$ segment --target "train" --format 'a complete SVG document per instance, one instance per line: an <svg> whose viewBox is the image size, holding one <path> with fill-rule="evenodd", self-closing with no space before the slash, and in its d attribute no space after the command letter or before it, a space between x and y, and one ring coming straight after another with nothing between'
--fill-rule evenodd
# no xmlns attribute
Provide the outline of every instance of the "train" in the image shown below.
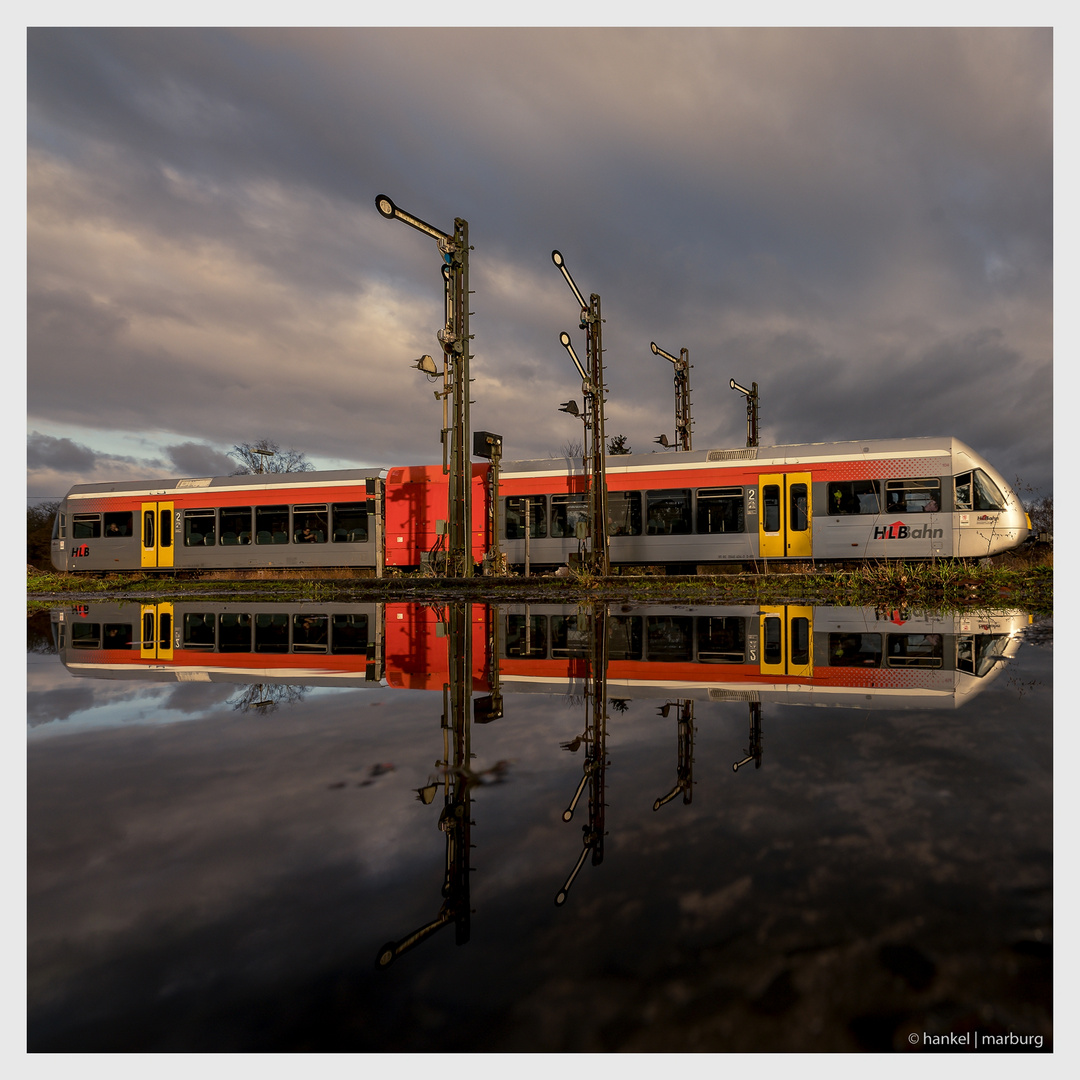
<svg viewBox="0 0 1080 1080"><path fill-rule="evenodd" d="M593 672L596 626L604 626L606 696L626 700L657 698L878 709L956 709L970 701L996 679L1019 648L1032 618L1019 611L968 614L917 612L896 608L789 605L650 605L470 604L463 642L449 635L446 609L410 602L193 600L134 603L105 601L56 607L50 615L60 661L73 676L106 679L425 690L441 693L451 678L451 650L468 644L467 687L478 722L492 718L492 695L532 694L583 695Z"/></svg>
<svg viewBox="0 0 1080 1080"><path fill-rule="evenodd" d="M987 557L1009 550L1027 540L1032 524L1017 494L992 465L958 438L923 437L607 456L607 535L612 569L661 567L678 574L783 563ZM58 507L51 544L51 565L63 572L350 571L359 577L435 567L446 542L449 482L441 464L385 468L188 478L74 485ZM574 564L590 542L588 479L582 462L554 459L471 463L470 545L475 566L540 572Z"/></svg>

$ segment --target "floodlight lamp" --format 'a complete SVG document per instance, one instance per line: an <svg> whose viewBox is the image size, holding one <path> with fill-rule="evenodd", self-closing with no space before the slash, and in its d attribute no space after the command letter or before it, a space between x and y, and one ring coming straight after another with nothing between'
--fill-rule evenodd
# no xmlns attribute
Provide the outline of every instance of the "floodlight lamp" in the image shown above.
<svg viewBox="0 0 1080 1080"><path fill-rule="evenodd" d="M662 434L653 440L665 448L670 448L670 443L666 434Z"/></svg>
<svg viewBox="0 0 1080 1080"><path fill-rule="evenodd" d="M591 391L586 387L590 386L587 372L582 365L573 348L569 334L563 330L560 335L560 342L569 354L581 376L583 384L583 391L587 396Z"/></svg>
<svg viewBox="0 0 1080 1080"><path fill-rule="evenodd" d="M559 410L567 413L578 418L581 414L577 405L576 400L571 400L564 403L560 406Z"/></svg>
<svg viewBox="0 0 1080 1080"><path fill-rule="evenodd" d="M668 353L653 342L649 345L652 351L655 355L663 356L678 367L679 361L675 357Z"/></svg>
<svg viewBox="0 0 1080 1080"><path fill-rule="evenodd" d="M417 360L413 362L413 366L430 377L434 377L438 375L438 370L433 358L429 355L425 354Z"/></svg>
<svg viewBox="0 0 1080 1080"><path fill-rule="evenodd" d="M386 195L378 195L375 201L377 209L381 215L389 219L397 219L407 224L433 238L438 242L452 243L453 238L435 227L396 206L392 200Z"/></svg>

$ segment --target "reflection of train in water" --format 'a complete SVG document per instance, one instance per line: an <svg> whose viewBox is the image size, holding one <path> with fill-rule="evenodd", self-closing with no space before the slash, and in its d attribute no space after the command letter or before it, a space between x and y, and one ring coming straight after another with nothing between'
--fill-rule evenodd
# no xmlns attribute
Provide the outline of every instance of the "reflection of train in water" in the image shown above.
<svg viewBox="0 0 1080 1080"><path fill-rule="evenodd" d="M763 707L768 703L895 709L955 708L978 694L1016 653L1029 618L1019 613L934 615L872 609L798 606L458 605L217 602L197 599L147 604L94 603L54 609L52 619L59 656L71 674L103 678L247 683L255 696L234 708L273 706L280 692L311 685L396 687L437 691L442 707L442 756L414 797L425 806L438 805L438 828L444 839L443 881L436 911L414 929L379 946L374 965L382 970L450 925L458 946L470 941L473 790L491 773L502 777L507 761L478 773L472 750L472 725L504 717L504 695L518 693L564 694L580 700L586 710L583 728L559 747L581 757L577 783L561 816L564 823L580 822L580 842L570 842L565 875L553 901L562 908L586 863L603 864L607 832L608 709L622 710L632 698L658 705L658 724L674 735L675 774L646 795L655 812L676 801L693 801L697 701L740 702L749 714L748 746L731 768L763 765Z"/></svg>
<svg viewBox="0 0 1080 1080"><path fill-rule="evenodd" d="M1019 613L942 615L864 608L785 606L690 606L644 607L609 605L604 611L607 691L619 699L670 697L708 701L750 701L871 708L957 707L978 693L1017 651L1028 617ZM449 680L450 647L445 610L416 604L214 602L195 599L172 603L136 604L96 603L53 609L54 633L61 660L73 674L109 678L369 686L441 690ZM595 611L578 606L470 604L471 690L478 693L575 693L592 675Z"/></svg>
<svg viewBox="0 0 1080 1080"><path fill-rule="evenodd" d="M609 457L607 464L609 557L613 566L664 565L682 570L767 559L843 560L988 556L1014 547L1027 538L1031 525L1017 496L992 465L954 438L915 438ZM431 563L444 544L448 483L440 465L370 470L196 478L74 486L59 506L52 544L52 565L65 571L347 568L381 576L385 567L417 568ZM493 549L494 536L511 567L564 565L582 549L588 529L586 477L567 459L502 463L496 498L490 464L473 464L472 549L477 564Z"/></svg>

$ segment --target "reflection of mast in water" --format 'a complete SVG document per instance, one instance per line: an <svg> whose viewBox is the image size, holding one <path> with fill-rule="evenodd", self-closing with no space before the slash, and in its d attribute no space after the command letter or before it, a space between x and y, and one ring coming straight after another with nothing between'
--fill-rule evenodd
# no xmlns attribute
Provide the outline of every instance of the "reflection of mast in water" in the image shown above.
<svg viewBox="0 0 1080 1080"><path fill-rule="evenodd" d="M763 747L761 705L760 701L750 701L749 706L749 747L743 752L747 755L743 760L733 763L733 771L737 772L739 768L753 761L756 769L760 768L762 763Z"/></svg>
<svg viewBox="0 0 1080 1080"><path fill-rule="evenodd" d="M577 862L555 899L555 905L560 906L566 901L569 889L591 851L593 865L599 865L603 860L605 792L607 700L606 696L607 650L606 605L596 605L592 610L590 631L591 659L590 682L585 694L586 712L586 728L580 739L586 745L582 779L563 817L564 822L571 821L579 800L587 785L589 790L588 808L589 820L583 827L583 849ZM565 747L577 749L578 739Z"/></svg>
<svg viewBox="0 0 1080 1080"><path fill-rule="evenodd" d="M677 727L678 749L677 779L674 788L667 794L655 800L653 806L654 812L681 793L685 804L691 804L693 780L692 775L694 731L694 699L679 699L659 707L658 711L661 716L667 718L673 705L677 710Z"/></svg>
<svg viewBox="0 0 1080 1080"><path fill-rule="evenodd" d="M443 759L435 763L443 772L444 800L438 826L446 837L446 857L442 904L435 918L400 940L386 943L378 952L375 965L381 969L449 923L455 923L456 945L466 944L470 937L470 893L471 789L475 782L471 769L471 604L450 605L447 622L449 682L443 686L444 704L442 727L444 746ZM429 805L438 793L439 781L435 779L417 792L419 800Z"/></svg>

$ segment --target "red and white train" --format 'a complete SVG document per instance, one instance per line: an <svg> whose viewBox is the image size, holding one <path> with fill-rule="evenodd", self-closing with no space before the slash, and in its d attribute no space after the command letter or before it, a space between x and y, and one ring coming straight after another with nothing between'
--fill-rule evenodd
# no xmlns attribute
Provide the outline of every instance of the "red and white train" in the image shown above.
<svg viewBox="0 0 1080 1080"><path fill-rule="evenodd" d="M987 461L958 439L930 437L611 456L606 461L609 551L612 567L665 566L683 571L769 560L923 559L990 556L1017 546L1027 538L1032 524L1014 490ZM418 568L429 564L444 542L449 480L439 465L364 470L170 479L73 486L59 506L52 541L52 564L60 571L158 570L348 569L379 577L388 568ZM471 542L477 565L498 546L510 566L540 568L567 564L581 550L588 525L587 481L580 464L563 458L502 463L495 493L491 463L472 463Z"/></svg>

